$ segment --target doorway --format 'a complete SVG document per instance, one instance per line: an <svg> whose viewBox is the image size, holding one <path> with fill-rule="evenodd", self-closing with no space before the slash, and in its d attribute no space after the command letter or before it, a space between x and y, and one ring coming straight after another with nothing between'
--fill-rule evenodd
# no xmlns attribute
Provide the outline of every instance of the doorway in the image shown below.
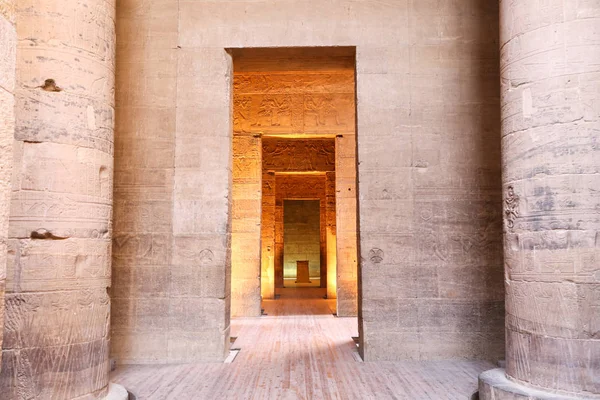
<svg viewBox="0 0 600 400"><path fill-rule="evenodd" d="M284 206L283 231L284 235L283 266L283 288L321 288L321 266L326 269L326 265L321 265L321 245L322 241L321 228L321 206L319 200L305 200L285 199Z"/></svg>
<svg viewBox="0 0 600 400"><path fill-rule="evenodd" d="M233 131L232 194L231 317L249 317L264 314L267 303L281 299L320 299L330 304L331 312L341 316L357 316L357 248L355 98L355 49L346 47L320 48L259 48L230 50L233 60Z"/></svg>

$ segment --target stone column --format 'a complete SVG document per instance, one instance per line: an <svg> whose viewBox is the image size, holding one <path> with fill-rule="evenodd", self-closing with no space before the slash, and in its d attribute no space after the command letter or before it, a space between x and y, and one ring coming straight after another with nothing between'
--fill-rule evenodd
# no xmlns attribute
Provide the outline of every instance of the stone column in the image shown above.
<svg viewBox="0 0 600 400"><path fill-rule="evenodd" d="M108 387L109 311L113 156L115 0L20 0L16 11L18 44L17 55L14 161L9 237L2 370L0 374L0 392L3 398L91 399L104 397Z"/></svg>
<svg viewBox="0 0 600 400"><path fill-rule="evenodd" d="M507 339L506 370L490 370L480 376L480 395L482 399L547 399L552 393L571 398L587 398L600 395L600 227L598 215L600 179L600 46L600 3L568 0L530 1L504 1L500 2L501 22L502 130L506 299L506 327Z"/></svg>
<svg viewBox="0 0 600 400"><path fill-rule="evenodd" d="M1 328L3 323L4 309L4 295L6 271L7 240L10 204L10 198L12 162L12 148L14 132L14 98L15 76L15 62L17 38L15 24L14 0L0 0L0 121L2 121L0 125L0 349L2 345L3 332ZM1 352L0 354L0 370L1 366Z"/></svg>
<svg viewBox="0 0 600 400"><path fill-rule="evenodd" d="M327 259L327 298L334 299L337 297L336 282L336 263L337 265L336 256L336 209L335 172L326 172L326 225Z"/></svg>
<svg viewBox="0 0 600 400"><path fill-rule="evenodd" d="M263 172L262 179L262 205L261 228L261 269L261 293L263 299L274 299L275 295L275 272L274 268L275 252L275 204L276 200L275 175L273 171Z"/></svg>

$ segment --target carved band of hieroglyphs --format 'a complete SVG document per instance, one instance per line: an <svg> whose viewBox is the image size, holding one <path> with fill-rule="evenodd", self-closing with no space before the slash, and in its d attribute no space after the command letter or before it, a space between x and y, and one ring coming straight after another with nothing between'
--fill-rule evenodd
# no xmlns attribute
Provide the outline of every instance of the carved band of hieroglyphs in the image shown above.
<svg viewBox="0 0 600 400"><path fill-rule="evenodd" d="M317 139L305 140L283 139L263 139L263 169L278 172L301 171L322 171L326 172L335 170L335 143L333 139Z"/></svg>
<svg viewBox="0 0 600 400"><path fill-rule="evenodd" d="M317 74L313 73L281 74L274 73L254 74L235 73L234 78L234 97L233 101L234 133L286 134L295 133L336 134L353 132L355 107L353 70L345 70L334 73Z"/></svg>

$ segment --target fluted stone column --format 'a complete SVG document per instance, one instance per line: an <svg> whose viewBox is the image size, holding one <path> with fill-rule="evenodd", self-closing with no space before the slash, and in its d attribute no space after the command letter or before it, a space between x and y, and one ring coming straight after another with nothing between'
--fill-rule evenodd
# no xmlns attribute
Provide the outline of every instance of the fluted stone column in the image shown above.
<svg viewBox="0 0 600 400"><path fill-rule="evenodd" d="M113 157L115 0L18 0L16 18L18 36L14 149L15 154L11 204L2 367L0 375L0 396L4 399L91 399L105 397L108 388L109 310Z"/></svg>
<svg viewBox="0 0 600 400"><path fill-rule="evenodd" d="M557 394L562 398L600 398L600 178L600 3L596 1L551 0L545 1L502 0L501 6L502 149L503 155L504 216L507 344L506 369L485 372L480 379L480 395L482 399L545 399Z"/></svg>
<svg viewBox="0 0 600 400"><path fill-rule="evenodd" d="M5 286L8 224L10 205L10 198L12 162L12 147L14 131L14 97L15 75L15 59L17 38L16 34L14 0L0 0L0 348L2 344L3 333L1 328L3 323L4 309L4 292ZM1 352L0 354L0 369L1 367Z"/></svg>

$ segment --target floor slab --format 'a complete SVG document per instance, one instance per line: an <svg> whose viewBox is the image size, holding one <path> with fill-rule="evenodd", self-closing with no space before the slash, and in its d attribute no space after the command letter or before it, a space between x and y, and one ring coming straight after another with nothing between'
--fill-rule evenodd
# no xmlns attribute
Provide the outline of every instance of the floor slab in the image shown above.
<svg viewBox="0 0 600 400"><path fill-rule="evenodd" d="M464 400L477 389L477 377L480 372L494 367L485 361L447 361L421 362L417 361L366 363L357 361L357 349L352 337L357 335L357 318L339 318L332 316L336 303L331 300L304 298L283 298L264 302L263 307L268 315L258 318L241 318L232 321L232 336L237 337L234 347L242 349L232 364L140 365L121 365L112 373L111 380L124 386L139 399L351 399Z"/></svg>

